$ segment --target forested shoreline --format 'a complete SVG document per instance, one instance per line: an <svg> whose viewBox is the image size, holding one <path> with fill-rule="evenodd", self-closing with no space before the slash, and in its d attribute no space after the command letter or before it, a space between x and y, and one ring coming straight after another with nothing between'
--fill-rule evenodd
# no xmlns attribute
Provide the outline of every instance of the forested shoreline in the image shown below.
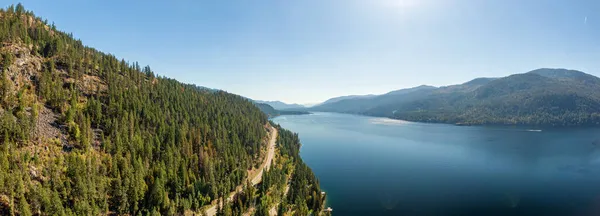
<svg viewBox="0 0 600 216"><path fill-rule="evenodd" d="M86 46L70 34L59 31L55 25L38 17L19 4L0 10L0 69L1 73L0 94L0 215L97 215L101 214L136 215L182 214L188 210L198 211L213 200L224 197L237 186L244 184L248 170L259 163L261 150L265 148L268 117L246 99L238 95L201 88L156 75L150 67L127 61ZM312 173L297 178L314 178Z"/></svg>
<svg viewBox="0 0 600 216"><path fill-rule="evenodd" d="M358 114L419 122L446 123L461 125L504 125L550 127L600 127L600 78L580 71L554 68L542 68L524 73L498 78L477 78L461 84L439 87L421 86L393 91L385 94L366 97L353 97L322 104L307 109L310 111L320 111Z"/></svg>

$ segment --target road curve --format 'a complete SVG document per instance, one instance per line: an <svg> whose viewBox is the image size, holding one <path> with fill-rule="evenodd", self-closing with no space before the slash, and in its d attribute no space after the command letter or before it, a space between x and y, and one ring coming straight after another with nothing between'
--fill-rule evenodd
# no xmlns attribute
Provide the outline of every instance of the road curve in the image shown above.
<svg viewBox="0 0 600 216"><path fill-rule="evenodd" d="M267 155L265 159L261 165L258 172L255 176L251 178L251 182L252 186L256 185L262 181L262 177L264 169L268 171L272 163L278 133L277 129L270 125L269 124L270 132L270 138L268 147L267 151ZM212 216L216 215L217 211L217 204L213 205L205 211L205 215ZM227 199L227 203L232 200L236 193L241 192L243 188L242 185L236 186L236 191L230 193Z"/></svg>

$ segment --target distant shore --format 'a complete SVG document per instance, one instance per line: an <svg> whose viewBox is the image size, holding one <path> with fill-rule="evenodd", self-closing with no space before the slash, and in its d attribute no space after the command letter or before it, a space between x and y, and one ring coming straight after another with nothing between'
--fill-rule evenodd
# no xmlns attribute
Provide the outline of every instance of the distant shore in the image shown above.
<svg viewBox="0 0 600 216"><path fill-rule="evenodd" d="M305 111L292 111L282 110L278 110L278 114L281 115L305 115L312 114L311 112Z"/></svg>

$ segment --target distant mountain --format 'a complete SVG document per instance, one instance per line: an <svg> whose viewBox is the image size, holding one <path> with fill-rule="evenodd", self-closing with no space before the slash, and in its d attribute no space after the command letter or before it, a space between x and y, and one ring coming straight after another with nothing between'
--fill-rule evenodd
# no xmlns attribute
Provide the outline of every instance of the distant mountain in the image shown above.
<svg viewBox="0 0 600 216"><path fill-rule="evenodd" d="M558 69L542 68L540 69L539 69L528 72L529 73L537 74L545 77L559 79L581 80L599 80L594 76L580 71L563 69Z"/></svg>
<svg viewBox="0 0 600 216"><path fill-rule="evenodd" d="M437 88L436 87L423 85L416 87L392 91L382 95L367 95L355 96L357 95L337 97L330 99L318 105L316 105L308 109L312 111L338 112L347 113L360 113L370 109L376 108L378 106L401 101L407 98L412 98L412 95L419 95L430 91Z"/></svg>
<svg viewBox="0 0 600 216"><path fill-rule="evenodd" d="M333 111L339 109L343 109L348 108L346 112L351 112L351 110L357 110L352 106L361 106L360 104L374 98L381 97L382 95L369 94L367 95L354 95L342 96L331 98L321 103L313 105L314 106L308 107L313 110L324 111ZM415 91L431 89L435 89L436 87L424 85L416 87L392 91L385 94L383 94L388 96L397 95L401 95L413 92Z"/></svg>
<svg viewBox="0 0 600 216"><path fill-rule="evenodd" d="M424 85L420 85L422 86L419 86L411 88L397 90L386 93L385 95L402 95L418 91L423 90L429 90L436 89L436 87L432 86Z"/></svg>
<svg viewBox="0 0 600 216"><path fill-rule="evenodd" d="M334 103L342 100L351 99L360 99L371 98L377 96L377 95L370 94L368 95L356 95L342 96L329 99L319 104L314 105L314 107L329 104Z"/></svg>
<svg viewBox="0 0 600 216"><path fill-rule="evenodd" d="M255 100L256 103L260 103L267 104L274 108L279 110L292 109L301 109L305 108L305 106L298 104L289 104L279 101L267 101Z"/></svg>
<svg viewBox="0 0 600 216"><path fill-rule="evenodd" d="M303 107L309 108L319 104L320 103L306 103L301 105L305 106Z"/></svg>
<svg viewBox="0 0 600 216"><path fill-rule="evenodd" d="M272 106L271 106L267 104L263 103L255 103L255 104L261 111L269 116L269 117L278 115L277 109L276 111Z"/></svg>
<svg viewBox="0 0 600 216"><path fill-rule="evenodd" d="M476 78L472 80L465 83L462 84L464 85L483 85L488 83L494 80L499 79L497 78Z"/></svg>
<svg viewBox="0 0 600 216"><path fill-rule="evenodd" d="M600 125L600 78L579 71L562 69L552 69L544 68L525 73L512 75L500 78L478 78L462 84L436 88L424 88L420 86L412 89L405 89L382 95L365 99L347 99L323 106L317 106L310 109L314 111L325 111L351 113L388 117L405 120L427 122L453 123L462 125L485 124L522 125L570 126L581 125Z"/></svg>
<svg viewBox="0 0 600 216"><path fill-rule="evenodd" d="M281 115L299 115L310 114L310 112L304 111L300 111L282 110L278 110L274 108L268 104L264 103L255 103L255 105L264 113L268 115L266 116L273 117Z"/></svg>

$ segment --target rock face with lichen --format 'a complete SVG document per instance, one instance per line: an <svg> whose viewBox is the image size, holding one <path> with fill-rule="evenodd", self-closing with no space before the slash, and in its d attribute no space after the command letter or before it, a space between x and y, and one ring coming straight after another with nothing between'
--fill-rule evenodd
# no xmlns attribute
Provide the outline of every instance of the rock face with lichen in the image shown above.
<svg viewBox="0 0 600 216"><path fill-rule="evenodd" d="M7 100L16 100L24 106L23 109L25 115L30 115L33 117L32 140L37 140L41 142L54 138L61 138L61 134L58 123L56 122L58 114L44 106L35 93L37 92L36 86L37 86L41 75L43 58L32 54L31 46L20 43L14 44L5 44L0 50L4 58L10 58L10 64L2 64L3 78L8 81L10 86L4 90L3 94ZM14 106L14 102L10 102Z"/></svg>
<svg viewBox="0 0 600 216"><path fill-rule="evenodd" d="M3 46L0 50L4 58L11 58L11 64L2 64L2 69L6 74L7 77L14 83L13 90L15 91L19 89L26 88L32 88L36 79L39 75L42 65L42 59L39 57L31 54L32 52L30 46L22 44L12 44L7 46Z"/></svg>

